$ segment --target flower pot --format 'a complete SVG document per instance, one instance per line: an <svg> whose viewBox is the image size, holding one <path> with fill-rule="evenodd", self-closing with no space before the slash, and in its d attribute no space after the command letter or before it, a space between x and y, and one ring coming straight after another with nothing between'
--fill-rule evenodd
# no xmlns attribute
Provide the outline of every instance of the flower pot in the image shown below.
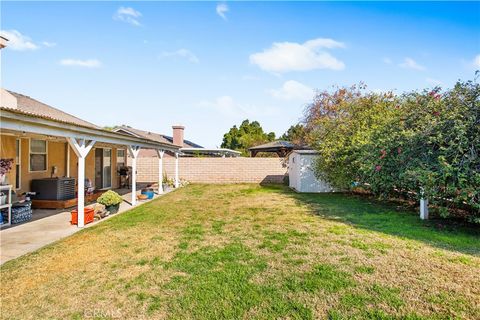
<svg viewBox="0 0 480 320"><path fill-rule="evenodd" d="M116 204L114 205L106 206L105 209L111 213L109 214L114 214L118 212L119 210L120 204Z"/></svg>
<svg viewBox="0 0 480 320"><path fill-rule="evenodd" d="M4 175L0 175L0 185L6 185L6 174L2 174Z"/></svg>

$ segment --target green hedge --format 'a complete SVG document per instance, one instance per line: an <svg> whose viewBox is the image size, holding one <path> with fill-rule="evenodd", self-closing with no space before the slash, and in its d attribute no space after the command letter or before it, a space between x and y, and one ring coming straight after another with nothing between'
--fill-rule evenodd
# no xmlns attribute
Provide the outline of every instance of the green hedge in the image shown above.
<svg viewBox="0 0 480 320"><path fill-rule="evenodd" d="M357 185L364 186L376 195L387 197L400 193L417 200L422 187L430 202L438 206L441 216L447 216L452 208L468 208L470 221L480 223L480 87L476 81L459 82L450 90L442 91L438 88L396 95L391 92L385 93L375 93L367 91L364 85L355 86L348 88L338 88L332 92L327 91L319 92L306 110L305 124L311 145L320 151L321 155L316 165L317 175L339 188L351 188Z"/></svg>

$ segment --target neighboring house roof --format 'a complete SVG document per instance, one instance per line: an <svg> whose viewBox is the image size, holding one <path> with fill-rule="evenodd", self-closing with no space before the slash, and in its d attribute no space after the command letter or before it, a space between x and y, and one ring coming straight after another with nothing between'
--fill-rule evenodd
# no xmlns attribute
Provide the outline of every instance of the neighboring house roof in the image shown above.
<svg viewBox="0 0 480 320"><path fill-rule="evenodd" d="M97 129L101 129L100 127L60 110L50 106L28 96L27 96L11 91L6 90L11 94L17 99L17 108L12 110L20 111L26 114L37 116L66 123L74 124L86 127ZM2 105L5 109L11 109L4 106Z"/></svg>
<svg viewBox="0 0 480 320"><path fill-rule="evenodd" d="M173 139L171 136L167 136L162 134L151 132L133 128L129 126L122 125L114 128L114 131L119 132L117 131L122 131L126 133L145 138L164 143L172 143L173 145ZM188 140L184 140L184 147L201 148L203 147L199 145L192 142Z"/></svg>
<svg viewBox="0 0 480 320"><path fill-rule="evenodd" d="M193 142L188 140L184 140L184 147L191 148L203 148L203 147ZM173 143L173 137L164 135L164 138L168 140L171 143Z"/></svg>

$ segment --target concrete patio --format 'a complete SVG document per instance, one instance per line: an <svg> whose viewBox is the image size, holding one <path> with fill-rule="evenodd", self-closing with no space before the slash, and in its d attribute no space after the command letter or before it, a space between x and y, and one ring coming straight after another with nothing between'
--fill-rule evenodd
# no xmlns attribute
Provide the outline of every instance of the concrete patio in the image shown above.
<svg viewBox="0 0 480 320"><path fill-rule="evenodd" d="M28 222L8 227L0 231L0 264L16 258L45 246L75 233L82 229L70 224L71 209L55 210L35 209L32 220ZM121 204L118 213L86 225L85 229L133 208L130 204L131 192L122 192L122 197L124 200ZM160 195L155 194L154 199L164 195L173 190L169 190ZM153 200L137 201L137 206ZM140 194L140 191L136 193Z"/></svg>

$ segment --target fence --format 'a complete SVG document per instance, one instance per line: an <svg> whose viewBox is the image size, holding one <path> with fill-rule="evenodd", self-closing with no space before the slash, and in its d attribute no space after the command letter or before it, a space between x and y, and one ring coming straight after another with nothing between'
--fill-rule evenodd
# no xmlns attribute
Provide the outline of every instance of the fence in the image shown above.
<svg viewBox="0 0 480 320"><path fill-rule="evenodd" d="M282 183L287 172L287 168L282 158L247 158L239 157L237 158L179 158L179 177L193 183ZM154 157L137 158L137 182L154 182L158 181L158 158ZM165 157L163 160L163 169L168 178L173 178L175 173L175 159L171 157Z"/></svg>

